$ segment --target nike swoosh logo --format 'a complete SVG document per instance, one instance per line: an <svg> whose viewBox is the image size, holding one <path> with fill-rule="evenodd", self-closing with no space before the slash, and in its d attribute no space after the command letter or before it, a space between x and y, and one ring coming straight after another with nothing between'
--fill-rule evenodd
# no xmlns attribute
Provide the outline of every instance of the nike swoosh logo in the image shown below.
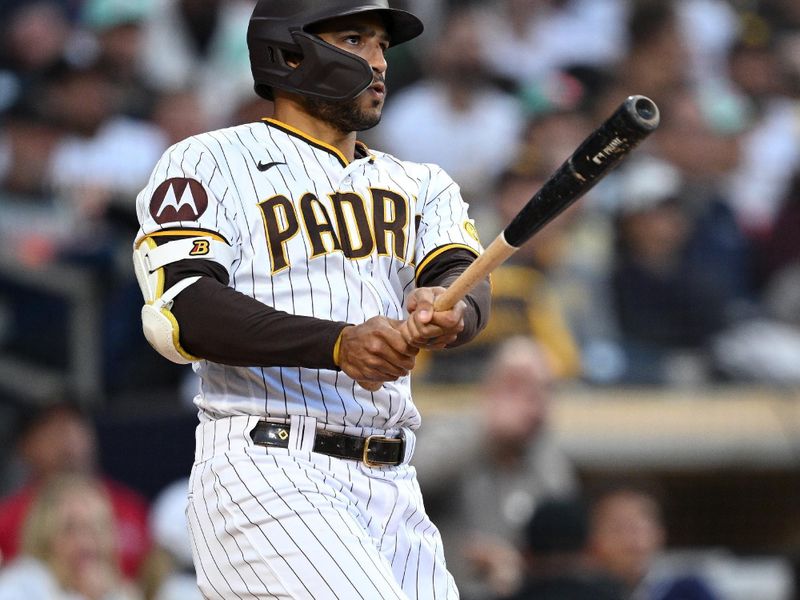
<svg viewBox="0 0 800 600"><path fill-rule="evenodd" d="M257 165L257 169L262 172L264 172L270 169L275 166L280 165L285 165L285 162L276 162L262 163L260 160Z"/></svg>

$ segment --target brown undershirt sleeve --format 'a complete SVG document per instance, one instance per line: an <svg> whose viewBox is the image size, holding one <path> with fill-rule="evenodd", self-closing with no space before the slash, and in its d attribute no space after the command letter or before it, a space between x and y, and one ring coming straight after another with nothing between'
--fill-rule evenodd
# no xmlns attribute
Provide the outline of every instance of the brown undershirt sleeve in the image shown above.
<svg viewBox="0 0 800 600"><path fill-rule="evenodd" d="M431 287L438 286L447 287L477 258L474 254L462 248L455 248L444 252L432 260L418 276L417 283L418 287ZM476 285L464 299L467 306L464 316L465 327L456 340L448 347L454 347L467 343L477 335L486 325L490 316L491 298L491 285L488 277Z"/></svg>
<svg viewBox="0 0 800 600"><path fill-rule="evenodd" d="M179 324L180 344L188 353L211 361L235 366L296 367L323 369L338 369L333 359L335 343L346 323L290 314L275 309L229 287L227 273L222 266L212 261L194 259L179 261L165 267L165 290L184 278L200 275L200 279L177 296L171 310ZM418 286L448 286L476 257L464 249L454 249L443 253L431 262L419 276ZM490 289L488 279L477 285L466 297L465 328L451 346L461 345L472 339L485 325L489 315Z"/></svg>
<svg viewBox="0 0 800 600"><path fill-rule="evenodd" d="M180 343L188 353L211 361L234 366L299 367L318 369L338 369L333 360L333 348L340 333L347 323L294 315L275 309L229 287L227 272L220 264L201 259L178 261L166 267L165 290L184 278L201 274L200 279L177 296L171 311L179 324Z"/></svg>

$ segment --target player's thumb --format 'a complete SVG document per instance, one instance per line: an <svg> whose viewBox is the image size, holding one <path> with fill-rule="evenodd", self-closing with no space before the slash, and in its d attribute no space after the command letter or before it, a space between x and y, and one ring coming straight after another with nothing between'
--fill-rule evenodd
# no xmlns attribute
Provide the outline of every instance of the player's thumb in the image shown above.
<svg viewBox="0 0 800 600"><path fill-rule="evenodd" d="M435 296L432 289L424 288L420 288L414 295L408 305L409 312L413 314L413 318L419 323L426 324L431 321L434 310L434 302Z"/></svg>

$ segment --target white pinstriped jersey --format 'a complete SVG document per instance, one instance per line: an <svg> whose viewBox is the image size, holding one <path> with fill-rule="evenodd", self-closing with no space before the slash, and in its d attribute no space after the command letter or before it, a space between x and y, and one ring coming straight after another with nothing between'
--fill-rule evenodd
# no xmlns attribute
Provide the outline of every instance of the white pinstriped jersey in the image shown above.
<svg viewBox="0 0 800 600"><path fill-rule="evenodd" d="M405 297L415 285L415 277L432 258L448 248L463 247L480 254L482 250L457 184L436 165L405 162L378 151L349 163L339 151L280 122L268 120L202 134L173 145L163 156L136 202L141 229L137 238L182 230L197 230L220 238L235 249L230 260L224 262L233 288L279 310L294 314L358 324L376 315L406 319ZM192 365L203 381L196 402L203 418L243 414L277 418L298 415L314 417L330 429L361 435L405 426L415 430L421 420L410 394L410 376L388 383L376 392L368 392L342 372L288 367L233 367L202 360Z"/></svg>

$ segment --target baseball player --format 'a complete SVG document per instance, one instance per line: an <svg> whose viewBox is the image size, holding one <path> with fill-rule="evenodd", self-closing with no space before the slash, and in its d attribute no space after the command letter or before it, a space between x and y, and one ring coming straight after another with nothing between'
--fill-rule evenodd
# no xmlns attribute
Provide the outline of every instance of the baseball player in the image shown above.
<svg viewBox="0 0 800 600"><path fill-rule="evenodd" d="M364 147L355 134L378 123L386 94L386 48L415 38L424 28L415 15L389 7L387 0L258 0L249 25L248 40L257 94L274 101L274 118L190 137L167 150L136 202L141 227L134 245L134 265L145 300L141 318L146 338L159 353L177 363L191 362L200 379L196 457L191 474L187 513L199 586L206 598L425 599L459 597L445 564L439 533L425 513L414 468L409 465L420 416L410 394L410 373L420 347L439 349L468 342L483 326L490 310L488 280L450 310L434 311L433 300L483 251L456 184L436 165L410 163Z"/></svg>

